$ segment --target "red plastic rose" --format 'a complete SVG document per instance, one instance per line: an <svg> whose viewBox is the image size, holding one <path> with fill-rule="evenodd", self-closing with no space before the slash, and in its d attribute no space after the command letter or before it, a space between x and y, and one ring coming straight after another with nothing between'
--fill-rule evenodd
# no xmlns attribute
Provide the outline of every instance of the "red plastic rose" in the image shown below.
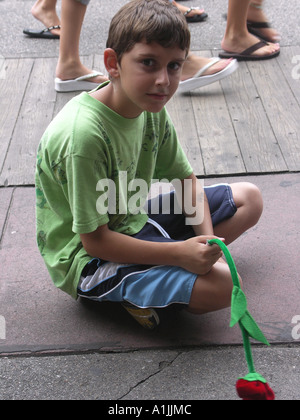
<svg viewBox="0 0 300 420"><path fill-rule="evenodd" d="M273 391L268 384L269 383L264 383L260 381L248 381L244 379L239 379L236 384L236 389L239 396L241 398L244 400L275 400L275 395Z"/></svg>

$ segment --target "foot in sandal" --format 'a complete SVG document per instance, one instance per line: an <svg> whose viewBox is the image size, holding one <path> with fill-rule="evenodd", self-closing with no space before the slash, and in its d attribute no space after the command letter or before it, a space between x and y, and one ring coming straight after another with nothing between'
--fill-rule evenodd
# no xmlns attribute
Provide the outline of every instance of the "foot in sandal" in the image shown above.
<svg viewBox="0 0 300 420"><path fill-rule="evenodd" d="M238 64L236 60L231 59L222 60L219 58L211 58L199 57L195 55L190 55L184 65L183 73L181 81L179 85L178 91L182 93L190 91L194 89L200 88L220 80L228 76L238 69Z"/></svg>
<svg viewBox="0 0 300 420"><path fill-rule="evenodd" d="M187 7L176 2L177 1L172 1L173 5L175 6L182 12L186 19L188 23L194 23L201 22L206 20L208 16L203 9L202 9L198 7Z"/></svg>
<svg viewBox="0 0 300 420"><path fill-rule="evenodd" d="M92 71L80 63L76 63L76 65L62 65L60 62L57 67L55 82L55 90L59 92L84 91L88 91L96 88L100 84L108 80L106 76L99 72Z"/></svg>
<svg viewBox="0 0 300 420"><path fill-rule="evenodd" d="M224 37L221 46L224 51L218 55L220 56L218 57L225 58L233 57L239 60L261 60L273 58L278 56L280 52L280 48L279 44L269 43L262 41L255 36L247 32L242 36L235 35L234 37Z"/></svg>
<svg viewBox="0 0 300 420"><path fill-rule="evenodd" d="M37 0L33 6L32 7L31 12L34 18L35 18L41 22L46 28L49 28L56 27L50 30L50 31L52 35L56 35L58 38L60 34L59 24L60 26L60 20L56 12L56 10L55 5L53 8L53 5L48 2L44 0Z"/></svg>

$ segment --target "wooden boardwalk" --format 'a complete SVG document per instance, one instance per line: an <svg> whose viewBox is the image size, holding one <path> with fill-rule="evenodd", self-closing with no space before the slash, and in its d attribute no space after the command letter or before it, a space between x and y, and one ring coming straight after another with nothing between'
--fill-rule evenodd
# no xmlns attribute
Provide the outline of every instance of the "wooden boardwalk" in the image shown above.
<svg viewBox="0 0 300 420"><path fill-rule="evenodd" d="M238 71L224 80L186 95L176 95L167 106L178 132L180 140L190 160L196 174L202 177L290 172L300 171L300 82L299 78L300 46L295 47L283 47L279 58L267 61L241 63ZM36 151L41 136L53 117L75 93L59 94L54 91L54 80L56 58L7 59L0 80L0 187L28 185L33 185ZM83 57L85 64L103 71L101 55ZM211 51L201 51L201 55L211 55Z"/></svg>

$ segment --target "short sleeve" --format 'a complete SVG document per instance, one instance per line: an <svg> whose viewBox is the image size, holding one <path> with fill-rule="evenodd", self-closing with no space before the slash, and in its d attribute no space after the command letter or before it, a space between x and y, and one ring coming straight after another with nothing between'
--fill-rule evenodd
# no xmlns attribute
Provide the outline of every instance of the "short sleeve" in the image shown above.
<svg viewBox="0 0 300 420"><path fill-rule="evenodd" d="M179 142L175 128L166 110L165 120L162 122L161 133L161 141L159 146L156 164L155 177L160 180L166 179L170 182L175 179L184 179L192 174L193 170Z"/></svg>
<svg viewBox="0 0 300 420"><path fill-rule="evenodd" d="M99 197L99 193L97 189L98 180L107 178L107 172L104 157L99 154L92 158L88 158L74 155L71 155L66 158L66 166L67 188L66 192L73 218L72 229L74 233L89 233L95 231L99 226L109 223L109 215L105 212L99 212L97 209L97 201Z"/></svg>

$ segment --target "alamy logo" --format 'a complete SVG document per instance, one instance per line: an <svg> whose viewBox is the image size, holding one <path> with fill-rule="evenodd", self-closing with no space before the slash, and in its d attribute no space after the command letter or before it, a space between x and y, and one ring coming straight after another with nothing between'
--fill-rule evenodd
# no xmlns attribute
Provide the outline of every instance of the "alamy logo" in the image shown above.
<svg viewBox="0 0 300 420"><path fill-rule="evenodd" d="M0 80L3 79L3 81L6 77L5 59L5 58L0 54Z"/></svg>
<svg viewBox="0 0 300 420"><path fill-rule="evenodd" d="M0 316L0 340L5 340L6 338L6 322L4 316Z"/></svg>
<svg viewBox="0 0 300 420"><path fill-rule="evenodd" d="M300 78L300 55L297 55L292 58L292 64L296 64L295 65L292 69L292 78L295 80L299 80Z"/></svg>
<svg viewBox="0 0 300 420"><path fill-rule="evenodd" d="M295 340L299 340L300 338L300 315L295 315L292 319L291 323L295 325L292 330L292 338Z"/></svg>
<svg viewBox="0 0 300 420"><path fill-rule="evenodd" d="M146 202L148 194L148 185L144 179L134 179L128 182L127 171L120 171L118 177L118 182L116 183L111 179L103 179L98 182L95 189L100 193L96 203L96 208L99 214L104 215L108 213L111 214L125 215L129 213L134 215L146 213L144 206ZM197 225L203 223L204 213L204 194L201 182L198 179L194 187L192 179L186 179L182 181L178 179L173 179L171 183L175 189L177 198L174 211L175 214L186 214L185 224L190 225ZM151 214L170 214L170 196L167 194L162 197L162 209L151 207ZM168 183L167 179L159 180L157 179L152 182Z"/></svg>

